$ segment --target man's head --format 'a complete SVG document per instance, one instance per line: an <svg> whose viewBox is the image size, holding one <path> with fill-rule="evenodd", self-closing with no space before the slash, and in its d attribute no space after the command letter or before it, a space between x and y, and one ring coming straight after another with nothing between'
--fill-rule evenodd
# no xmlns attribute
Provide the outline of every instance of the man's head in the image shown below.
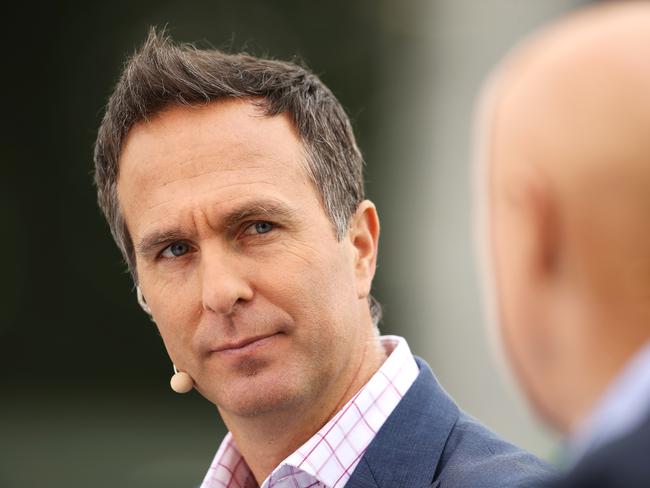
<svg viewBox="0 0 650 488"><path fill-rule="evenodd" d="M192 376L199 390L224 411L243 416L296 407L328 395L344 395L374 338L369 302L371 281L374 274L379 226L374 205L363 199L362 162L347 117L335 97L312 73L292 64L173 45L168 39L152 32L142 49L131 58L107 106L95 149L96 175L100 205L154 317L173 362Z"/></svg>
<svg viewBox="0 0 650 488"><path fill-rule="evenodd" d="M563 431L575 429L625 363L644 342L650 339L650 89L650 4L638 3L602 6L574 15L538 35L515 52L501 65L484 92L480 124L479 164L485 188L486 225L496 308L503 345L516 374L537 411Z"/></svg>

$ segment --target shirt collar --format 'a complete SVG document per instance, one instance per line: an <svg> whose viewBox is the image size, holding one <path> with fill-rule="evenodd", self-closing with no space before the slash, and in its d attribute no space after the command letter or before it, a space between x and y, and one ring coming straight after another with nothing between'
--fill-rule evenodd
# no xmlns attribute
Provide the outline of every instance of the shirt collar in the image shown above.
<svg viewBox="0 0 650 488"><path fill-rule="evenodd" d="M580 424L571 437L570 442L570 460L574 464L581 459L588 453L609 442L621 437L631 431L643 421L650 411L650 340L634 356L626 365L623 370L610 385L592 413Z"/></svg>
<svg viewBox="0 0 650 488"><path fill-rule="evenodd" d="M319 431L275 468L261 487L324 486L330 488L335 488L344 486L378 431L418 376L418 368L405 339L397 336L383 336L379 339L387 354L387 358L380 368L362 388ZM214 488L228 486L247 488L257 486L251 471L237 448L232 435L228 433L222 443L200 488Z"/></svg>

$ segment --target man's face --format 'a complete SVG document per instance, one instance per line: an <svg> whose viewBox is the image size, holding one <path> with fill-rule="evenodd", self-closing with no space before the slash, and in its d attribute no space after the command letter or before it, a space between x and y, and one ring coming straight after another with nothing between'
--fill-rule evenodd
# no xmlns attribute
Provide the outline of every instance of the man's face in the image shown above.
<svg viewBox="0 0 650 488"><path fill-rule="evenodd" d="M313 185L305 174L305 151L288 115L265 116L249 102L228 100L197 107L173 107L130 131L120 161L118 197L134 244L139 282L170 356L178 368L191 374L199 391L224 411L243 416L299 407L307 402L326 402L329 395L340 395L364 351L360 312L365 301L355 269L357 253L349 237L338 241Z"/></svg>

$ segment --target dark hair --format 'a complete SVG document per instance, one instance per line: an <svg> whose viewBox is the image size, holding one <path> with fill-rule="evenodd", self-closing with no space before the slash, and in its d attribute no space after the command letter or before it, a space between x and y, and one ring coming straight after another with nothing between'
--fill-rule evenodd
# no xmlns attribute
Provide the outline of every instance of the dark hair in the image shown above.
<svg viewBox="0 0 650 488"><path fill-rule="evenodd" d="M349 119L337 99L318 77L303 67L287 62L258 58L245 54L229 54L216 49L199 49L190 44L174 44L165 32L151 28L145 43L127 62L120 78L109 100L99 129L94 151L95 173L99 205L109 224L113 236L137 284L137 276L133 244L118 202L117 189L120 156L125 137L135 124L149 119L170 106L202 104L225 98L250 99L268 116L286 113L290 115L306 150L306 171L318 189L323 207L331 222L338 240L346 234L350 218L364 198L363 159L356 143ZM376 324L381 318L381 306L370 296L371 313Z"/></svg>

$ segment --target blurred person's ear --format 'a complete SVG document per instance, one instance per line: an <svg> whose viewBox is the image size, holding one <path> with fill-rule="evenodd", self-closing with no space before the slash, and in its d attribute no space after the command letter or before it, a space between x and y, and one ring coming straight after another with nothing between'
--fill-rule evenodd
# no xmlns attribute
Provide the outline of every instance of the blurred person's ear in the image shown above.
<svg viewBox="0 0 650 488"><path fill-rule="evenodd" d="M564 311L563 295L567 290L567 284L562 282L563 278L561 257L563 252L560 231L559 210L547 186L538 180L524 186L521 204L523 217L527 222L528 238L524 240L524 246L522 263L523 285L527 288L524 292L527 296L524 302L526 309L523 327L529 328L527 350L536 369L544 372L558 359L556 355L561 348L563 337L563 331L557 329L559 324L565 324L561 317Z"/></svg>
<svg viewBox="0 0 650 488"><path fill-rule="evenodd" d="M542 288L538 291L543 292L546 287L554 285L557 281L560 263L561 248L560 244L559 221L558 211L551 197L548 187L535 183L531 183L526 186L526 193L524 197L524 205L530 224L529 257L527 261L529 268L529 277L534 285Z"/></svg>
<svg viewBox="0 0 650 488"><path fill-rule="evenodd" d="M521 386L536 410L554 423L558 422L555 410L556 399L551 393L559 378L557 367L563 344L565 331L557 329L567 325L565 320L556 320L563 312L564 294L567 287L562 283L561 258L562 254L561 227L559 207L544 179L537 173L509 171L497 176L493 195L495 206L493 243L499 293L500 327L503 344L510 363Z"/></svg>

